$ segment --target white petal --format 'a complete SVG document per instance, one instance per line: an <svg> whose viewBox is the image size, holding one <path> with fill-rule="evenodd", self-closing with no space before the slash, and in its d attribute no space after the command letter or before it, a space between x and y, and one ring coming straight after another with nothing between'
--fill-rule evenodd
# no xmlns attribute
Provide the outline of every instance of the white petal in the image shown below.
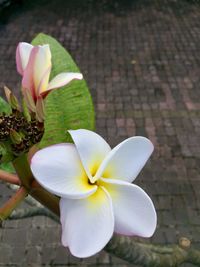
<svg viewBox="0 0 200 267"><path fill-rule="evenodd" d="M36 91L36 95L39 96L46 93L48 90L47 91L49 79L51 71L51 65L46 71L43 76L42 76L39 84Z"/></svg>
<svg viewBox="0 0 200 267"><path fill-rule="evenodd" d="M51 53L50 48L48 44L40 46L38 46L38 51L35 57L34 63L33 76L34 83L34 87L37 93L36 94L38 95L43 92L47 90L49 79L51 68Z"/></svg>
<svg viewBox="0 0 200 267"><path fill-rule="evenodd" d="M125 182L118 180L106 179L102 179L104 182L101 184L106 188L112 199L114 211L115 223L115 232L126 235L134 235L144 237L150 237L154 232L156 227L157 219L156 212L152 201L148 195L139 187L135 185Z"/></svg>
<svg viewBox="0 0 200 267"><path fill-rule="evenodd" d="M54 194L62 197L75 198L84 198L96 191L97 186L89 184L87 176L82 166L79 156L75 147L73 144L59 144L50 146L38 151L33 157L31 161L31 169L35 177L40 184L47 190Z"/></svg>
<svg viewBox="0 0 200 267"><path fill-rule="evenodd" d="M48 86L48 90L50 90L56 88L62 87L67 84L71 82L74 78L75 79L81 80L83 77L84 76L80 73L73 73L67 72L69 73L65 72L67 73L61 73L54 77L50 82Z"/></svg>
<svg viewBox="0 0 200 267"><path fill-rule="evenodd" d="M23 73L22 86L23 89L29 90L29 91L31 94L35 102L37 98L37 93L34 86L33 75L34 77L34 66L36 57L38 53L39 48L40 47L36 46L31 50L28 63Z"/></svg>
<svg viewBox="0 0 200 267"><path fill-rule="evenodd" d="M115 147L104 160L99 168L95 178L98 179L99 177L117 179L123 180L131 182L135 179L143 167L153 151L153 145L150 140L144 137L137 136L133 137L127 139Z"/></svg>
<svg viewBox="0 0 200 267"><path fill-rule="evenodd" d="M91 256L103 249L108 242L112 236L114 228L114 220L112 208L112 202L110 197L106 190L100 187L99 187L97 191L91 196L85 199L77 200L71 200L62 198L60 202L60 207L62 230L62 242L63 246L67 247L68 246L72 254L77 257L83 258Z"/></svg>
<svg viewBox="0 0 200 267"><path fill-rule="evenodd" d="M106 156L111 150L110 146L109 146L103 138L94 132L84 129L80 129L78 130L70 130L69 132L74 142L80 156L82 163L89 178L92 180L91 176L94 176L98 168L103 160Z"/></svg>
<svg viewBox="0 0 200 267"><path fill-rule="evenodd" d="M31 51L33 47L31 44L23 42L21 42L20 44L19 42L16 52L16 59L17 69L20 74L23 75L23 73L28 63Z"/></svg>

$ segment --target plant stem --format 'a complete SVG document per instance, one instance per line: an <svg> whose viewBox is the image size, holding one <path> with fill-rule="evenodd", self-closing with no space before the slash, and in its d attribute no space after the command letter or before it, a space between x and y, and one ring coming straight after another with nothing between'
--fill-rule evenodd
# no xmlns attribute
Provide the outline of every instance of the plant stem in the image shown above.
<svg viewBox="0 0 200 267"><path fill-rule="evenodd" d="M4 220L8 217L9 217L12 212L20 203L28 194L28 192L26 188L22 186L18 190L0 209L0 220Z"/></svg>
<svg viewBox="0 0 200 267"><path fill-rule="evenodd" d="M2 170L0 170L0 180L13 184L18 185L22 184L21 183L18 177L17 176L17 175L12 174Z"/></svg>

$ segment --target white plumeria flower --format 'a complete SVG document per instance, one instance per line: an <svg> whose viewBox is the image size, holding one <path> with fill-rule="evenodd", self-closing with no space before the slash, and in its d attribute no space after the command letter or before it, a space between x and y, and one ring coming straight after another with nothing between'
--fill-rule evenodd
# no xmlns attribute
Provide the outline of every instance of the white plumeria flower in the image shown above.
<svg viewBox="0 0 200 267"><path fill-rule="evenodd" d="M51 53L50 48L48 44L36 46L34 46L28 43L22 42L18 44L16 52L16 61L18 73L22 75L22 88L24 96L30 110L35 111L35 106L37 99L41 97L45 97L51 90L62 87L70 82L74 79L82 79L83 77L81 73L65 72L61 73L56 76L49 82L50 75L52 66L51 59Z"/></svg>
<svg viewBox="0 0 200 267"><path fill-rule="evenodd" d="M143 167L153 151L153 145L147 138L136 136L127 139L112 149L101 136L91 131L83 129L71 130L69 132L75 144L66 143L49 146L37 152L33 157L31 163L31 169L38 182L45 188L52 193L61 197L60 204L60 209L62 229L62 244L66 247L68 247L73 255L81 258L88 257L102 250L111 238L114 232L130 236L134 235L144 237L149 237L155 232L157 218L154 206L148 195L138 186L132 183Z"/></svg>

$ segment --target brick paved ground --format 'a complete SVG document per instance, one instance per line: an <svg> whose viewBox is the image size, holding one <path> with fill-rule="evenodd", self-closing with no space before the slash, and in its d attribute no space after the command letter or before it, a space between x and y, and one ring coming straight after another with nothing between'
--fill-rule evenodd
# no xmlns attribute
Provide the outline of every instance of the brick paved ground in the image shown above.
<svg viewBox="0 0 200 267"><path fill-rule="evenodd" d="M200 246L200 176L199 172L200 156L200 92L199 88L200 80L200 7L181 1L145 1L141 0L126 9L120 9L117 5L115 10L91 5L79 7L76 0L72 5L60 0L43 2L30 8L26 7L15 12L6 23L0 26L0 88L5 84L15 89L19 83L19 78L16 72L14 59L16 46L19 41L30 41L36 33L42 31L54 36L70 51L80 67L91 89L97 113L97 131L105 137L113 146L125 138L136 134L146 136L152 140L155 145L155 153L137 180L153 199L158 213L158 227L152 241L162 243L176 242L180 236L188 236L196 246ZM74 265L83 266L127 266L126 263L104 253L83 261L78 260L67 254L60 244L60 228L48 219L42 217L21 221L6 222L0 232L0 266L34 267L39 266L70 266ZM8 198L10 191L1 184L0 191L1 202Z"/></svg>

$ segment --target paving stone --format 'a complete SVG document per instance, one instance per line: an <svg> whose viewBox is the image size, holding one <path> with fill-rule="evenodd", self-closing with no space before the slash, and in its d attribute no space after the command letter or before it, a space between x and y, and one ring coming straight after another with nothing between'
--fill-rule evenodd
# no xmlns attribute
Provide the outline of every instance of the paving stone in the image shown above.
<svg viewBox="0 0 200 267"><path fill-rule="evenodd" d="M54 264L68 264L69 262L69 256L66 248L63 247L59 245L55 248L55 251Z"/></svg>

